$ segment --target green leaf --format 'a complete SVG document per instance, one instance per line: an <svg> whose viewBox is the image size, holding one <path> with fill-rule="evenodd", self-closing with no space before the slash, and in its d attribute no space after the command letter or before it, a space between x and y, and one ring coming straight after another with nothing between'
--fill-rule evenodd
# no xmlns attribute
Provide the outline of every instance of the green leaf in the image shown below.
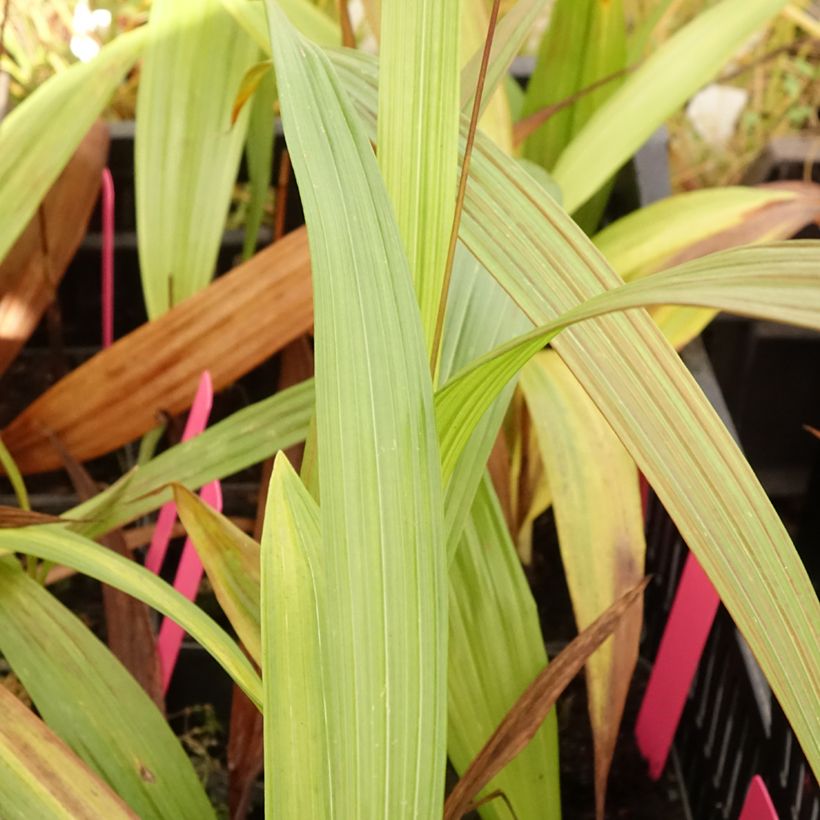
<svg viewBox="0 0 820 820"><path fill-rule="evenodd" d="M138 29L120 36L101 49L97 57L87 63L78 63L52 77L0 122L0 261L4 257L35 213L40 203L117 87L140 54L146 41L146 30Z"/></svg>
<svg viewBox="0 0 820 820"><path fill-rule="evenodd" d="M181 485L175 483L173 491L179 517L194 545L219 603L240 639L256 663L261 666L262 660L259 590L260 582L259 545L226 517Z"/></svg>
<svg viewBox="0 0 820 820"><path fill-rule="evenodd" d="M261 683L252 666L236 643L216 623L194 604L161 579L141 566L77 534L61 528L37 526L14 530L0 530L0 548L35 556L43 560L70 567L133 596L175 621L207 650L256 704L261 706Z"/></svg>
<svg viewBox="0 0 820 820"><path fill-rule="evenodd" d="M695 92L712 78L739 47L786 4L787 0L723 0L696 17L671 37L640 66L603 105L599 107L562 153L553 169L553 173L564 194L565 206L571 213L588 200L635 152L658 127Z"/></svg>
<svg viewBox="0 0 820 820"><path fill-rule="evenodd" d="M522 115L526 116L571 97L594 83L624 68L626 61L626 24L621 0L557 0L552 10L548 27L540 45L537 62L527 87ZM522 155L551 171L562 151L595 111L617 89L617 83L613 82L579 98L576 102L551 116L525 143Z"/></svg>
<svg viewBox="0 0 820 820"><path fill-rule="evenodd" d="M482 478L470 518L451 566L450 602L448 748L450 758L457 771L462 774L532 679L545 667L547 660L535 604L488 477ZM561 817L558 773L557 723L554 710L526 749L491 782L487 791L502 790L519 820ZM510 812L497 800L480 807L483 818L508 818Z"/></svg>
<svg viewBox="0 0 820 820"><path fill-rule="evenodd" d="M643 276L668 266L677 256L696 243L705 242L711 237L733 233L741 234L739 245L751 241L769 241L787 238L793 222L791 218L796 206L802 213L801 200L806 198L799 192L780 188L766 187L755 188L738 186L686 192L662 199L615 221L594 236L593 241L615 271L626 281ZM769 217L754 238L747 235L743 227L765 216Z"/></svg>
<svg viewBox="0 0 820 820"><path fill-rule="evenodd" d="M444 277L456 198L459 115L459 0L383 0L381 11L381 51L383 68L379 84L378 161L393 207L415 286L428 350L432 345Z"/></svg>
<svg viewBox="0 0 820 820"><path fill-rule="evenodd" d="M327 648L329 737L333 795L339 817L382 815L434 816L441 811L445 752L446 574L438 451L424 338L401 240L370 144L325 54L295 34L275 4L269 3L270 28L285 131L306 215L313 267L316 337L316 405L323 556L327 566L327 623L320 624Z"/></svg>
<svg viewBox="0 0 820 820"><path fill-rule="evenodd" d="M114 656L84 624L45 589L25 575L16 563L8 559L0 561L0 649L32 698L43 718L58 735L129 804L140 817L173 818L204 818L215 816L187 755L153 702ZM21 544L39 537L39 530L28 529L15 532L12 539ZM105 812L91 816L109 817Z"/></svg>
<svg viewBox="0 0 820 820"><path fill-rule="evenodd" d="M243 250L243 258L248 259L255 252L264 211L270 189L273 158L275 127L274 106L276 99L276 87L272 72L268 71L260 80L251 104L245 152L248 166L250 195L246 217Z"/></svg>
<svg viewBox="0 0 820 820"><path fill-rule="evenodd" d="M252 41L221 5L220 0L154 0L147 29L149 37L142 66L136 113L135 156L136 200L139 253L144 295L151 319L205 287L213 275L247 128L247 111L231 126L231 108L243 74L258 57Z"/></svg>
<svg viewBox="0 0 820 820"><path fill-rule="evenodd" d="M563 565L579 632L583 631L603 612L643 578L645 550L644 525L636 465L585 391L553 350L537 354L522 372L521 382L549 482ZM640 606L630 608L609 640L591 656L586 665L587 697L595 751L595 790L598 817L603 817L607 779L628 691L637 658L641 633L642 610Z"/></svg>
<svg viewBox="0 0 820 820"><path fill-rule="evenodd" d="M554 346L594 401L652 485L715 586L762 667L816 772L820 767L820 715L812 707L820 681L820 642L816 626L820 621L820 609L809 578L780 520L734 441L678 357L644 311L628 311L581 324L554 340ZM478 133L461 229L462 240L536 324L545 324L587 299L622 282L578 227L537 183ZM374 128L377 69L374 61L361 54L332 57L369 130Z"/></svg>
<svg viewBox="0 0 820 820"><path fill-rule="evenodd" d="M338 23L332 19L320 8L307 0L280 0L279 5L293 25L304 35L315 43L324 46L341 46L341 32ZM266 55L270 55L270 38L263 0L220 0L226 9L252 38L257 45Z"/></svg>
<svg viewBox="0 0 820 820"><path fill-rule="evenodd" d="M315 818L335 816L335 793L331 786L331 766L328 754L327 718L328 706L323 675L323 649L319 610L326 595L320 561L321 540L319 508L281 452L276 459L269 489L262 541L262 638L264 649L264 728L266 816L280 818Z"/></svg>
<svg viewBox="0 0 820 820"><path fill-rule="evenodd" d="M0 685L0 803L6 820L26 820L37 817L60 818L84 818L88 820L104 817L113 819L137 817L104 782L97 778L67 746L39 719L8 690Z"/></svg>
<svg viewBox="0 0 820 820"><path fill-rule="evenodd" d="M308 429L314 406L314 385L310 380L249 406L212 426L194 438L170 448L144 465L131 472L90 500L72 509L66 516L82 522L75 525L75 529L90 538L95 538L156 509L171 498L170 485L177 482L193 490L211 481L234 474L304 439Z"/></svg>

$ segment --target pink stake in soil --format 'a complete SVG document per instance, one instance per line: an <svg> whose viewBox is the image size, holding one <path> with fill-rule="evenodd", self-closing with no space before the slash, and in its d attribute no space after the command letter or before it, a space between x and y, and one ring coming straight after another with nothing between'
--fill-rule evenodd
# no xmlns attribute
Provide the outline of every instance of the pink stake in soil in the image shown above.
<svg viewBox="0 0 820 820"><path fill-rule="evenodd" d="M102 173L101 194L102 228L101 301L102 325L102 348L109 348L113 342L114 294L114 216L115 194L112 176L108 168L104 168Z"/></svg>
<svg viewBox="0 0 820 820"><path fill-rule="evenodd" d="M166 617L162 621L158 638L158 651L163 681L163 691L167 692L170 681L179 653L185 630L174 621ZM174 583L174 588L192 602L196 597L203 573L203 567L196 551L190 539L186 539ZM214 481L202 488L200 496L203 501L218 511L222 510L222 495L219 481Z"/></svg>
<svg viewBox="0 0 820 820"><path fill-rule="evenodd" d="M778 820L778 815L762 778L757 774L751 781L740 815L738 820Z"/></svg>
<svg viewBox="0 0 820 820"><path fill-rule="evenodd" d="M159 573L166 554L176 516L176 505L172 502L168 502L161 508L148 551L146 555L145 566L154 573ZM199 385L183 432L182 441L186 441L202 432L206 426L212 406L213 394L211 378L208 371L204 371L200 379Z"/></svg>
<svg viewBox="0 0 820 820"><path fill-rule="evenodd" d="M663 771L685 703L720 602L718 594L691 552L687 559L664 632L636 723L635 733L639 749L648 762L650 778L657 779Z"/></svg>
<svg viewBox="0 0 820 820"><path fill-rule="evenodd" d="M155 573L159 573L166 555L177 513L176 506L173 502L168 502L161 508L145 563L146 567ZM212 380L208 371L204 371L185 425L182 440L186 441L202 432L206 426L213 402ZM175 622L165 618L161 624L158 640L158 650L163 679L163 685L166 692L177 660L184 632ZM189 600L195 599L204 569L189 538L185 543L174 583L175 588ZM207 503L221 512L222 502L220 485L217 480L203 487L200 497Z"/></svg>

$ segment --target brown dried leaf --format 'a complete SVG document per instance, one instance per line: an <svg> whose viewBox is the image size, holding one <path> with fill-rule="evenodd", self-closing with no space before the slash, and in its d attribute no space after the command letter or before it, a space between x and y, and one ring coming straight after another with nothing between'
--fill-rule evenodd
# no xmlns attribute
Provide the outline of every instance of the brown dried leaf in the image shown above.
<svg viewBox="0 0 820 820"><path fill-rule="evenodd" d="M469 810L476 795L519 753L523 750L535 734L557 699L575 675L582 669L590 655L610 636L631 606L640 599L649 579L645 579L621 597L587 628L576 637L535 679L515 704L468 768L446 800L443 820L458 820Z"/></svg>
<svg viewBox="0 0 820 820"><path fill-rule="evenodd" d="M64 519L58 516L32 511L10 506L0 505L0 528L14 528L55 523L65 523L69 519Z"/></svg>
<svg viewBox="0 0 820 820"><path fill-rule="evenodd" d="M91 129L46 196L41 206L15 244L0 264L0 375L4 372L35 328L49 304L53 301L57 286L84 236L99 190L102 170L107 157L109 140L107 127L99 121Z"/></svg>
<svg viewBox="0 0 820 820"><path fill-rule="evenodd" d="M49 440L49 434L56 434L77 459L84 461L99 456L135 439L155 425L158 412L179 413L189 406L202 370L210 370L216 391L226 386L312 327L312 297L306 236L303 229L289 235L212 283L209 287L121 339L69 374L36 400L7 427L2 437L23 473L40 472L62 466Z"/></svg>

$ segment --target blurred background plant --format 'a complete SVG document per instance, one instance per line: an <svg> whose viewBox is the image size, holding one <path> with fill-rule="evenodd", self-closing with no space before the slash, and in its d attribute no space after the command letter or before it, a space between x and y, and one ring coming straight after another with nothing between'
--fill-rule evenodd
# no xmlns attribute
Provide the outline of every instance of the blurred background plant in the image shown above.
<svg viewBox="0 0 820 820"><path fill-rule="evenodd" d="M7 0L6 7L8 17L5 24L4 47L0 61L0 110L7 94L9 107L27 97L50 77L78 61L88 61L96 55L101 45L147 21L150 0L100 0L96 2L85 0ZM105 113L107 119L133 119L138 73L135 69L118 90Z"/></svg>

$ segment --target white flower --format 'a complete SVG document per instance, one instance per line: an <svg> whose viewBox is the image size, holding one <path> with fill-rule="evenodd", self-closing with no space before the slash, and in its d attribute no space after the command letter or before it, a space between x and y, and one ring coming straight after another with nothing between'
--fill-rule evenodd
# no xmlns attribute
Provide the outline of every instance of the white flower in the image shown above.
<svg viewBox="0 0 820 820"><path fill-rule="evenodd" d="M72 23L72 36L70 42L70 50L80 61L87 62L97 55L100 49L100 41L93 36L95 32L107 30L111 26L112 16L110 11L103 9L90 10L87 0L79 0L75 8Z"/></svg>
<svg viewBox="0 0 820 820"><path fill-rule="evenodd" d="M731 86L712 84L705 87L692 98L686 108L686 116L691 122L695 130L704 141L715 147L724 147L732 137L739 117L747 103L749 95L747 91Z"/></svg>

